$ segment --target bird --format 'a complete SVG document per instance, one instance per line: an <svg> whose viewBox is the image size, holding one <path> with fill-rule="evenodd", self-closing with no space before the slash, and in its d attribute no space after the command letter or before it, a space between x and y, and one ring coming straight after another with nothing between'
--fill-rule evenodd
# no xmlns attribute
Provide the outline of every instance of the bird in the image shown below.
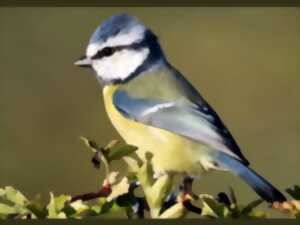
<svg viewBox="0 0 300 225"><path fill-rule="evenodd" d="M212 170L227 171L239 177L245 182L262 198L269 203L286 201L285 196L269 182L250 167L249 162L243 154L230 132L226 127L219 116L199 92L168 60L159 42L158 38L153 31L137 18L126 13L116 13L101 23L90 37L84 56L73 63L77 66L91 68L102 87L105 110L112 124L125 142L138 147L137 154L144 161L146 153L150 152L153 156L152 161L153 169L156 174L182 174L193 177L201 176Z"/></svg>

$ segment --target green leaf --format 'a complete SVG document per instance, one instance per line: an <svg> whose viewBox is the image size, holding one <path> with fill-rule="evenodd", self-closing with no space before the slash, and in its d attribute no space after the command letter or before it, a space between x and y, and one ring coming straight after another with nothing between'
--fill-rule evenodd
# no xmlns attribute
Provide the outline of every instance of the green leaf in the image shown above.
<svg viewBox="0 0 300 225"><path fill-rule="evenodd" d="M116 149L111 151L108 156L108 161L118 160L124 157L125 156L127 156L131 154L137 150L137 147L130 145L127 145L117 148Z"/></svg>
<svg viewBox="0 0 300 225"><path fill-rule="evenodd" d="M176 219L184 217L187 213L187 211L183 205L182 203L177 203L162 213L158 218L163 219Z"/></svg>
<svg viewBox="0 0 300 225"><path fill-rule="evenodd" d="M166 198L170 191L172 187L172 178L169 176L171 175L163 175L158 178L152 186L151 189L145 190L145 193L147 193L147 199L148 203L151 208L160 208L162 205L165 198Z"/></svg>
<svg viewBox="0 0 300 225"><path fill-rule="evenodd" d="M104 203L104 204L101 209L100 213L102 214L110 212L113 207L115 203L115 201L112 201L108 202Z"/></svg>
<svg viewBox="0 0 300 225"><path fill-rule="evenodd" d="M82 200L78 200L69 204L65 204L65 205L62 211L64 212L67 217L78 218L82 218L83 213L88 212L89 209L90 211L90 207L88 205L84 204Z"/></svg>
<svg viewBox="0 0 300 225"><path fill-rule="evenodd" d="M0 203L0 215L4 215L6 217L13 214L20 215L22 215L26 213L29 213L28 209L21 205L14 204L16 205L12 206L2 203Z"/></svg>
<svg viewBox="0 0 300 225"><path fill-rule="evenodd" d="M116 146L119 142L118 140L113 140L109 142L104 148L105 151L110 150Z"/></svg>
<svg viewBox="0 0 300 225"><path fill-rule="evenodd" d="M254 218L268 218L269 216L270 215L266 212L258 210L254 210L250 212L247 216L247 217Z"/></svg>
<svg viewBox="0 0 300 225"><path fill-rule="evenodd" d="M98 151L99 148L95 141L89 140L88 138L81 136L79 137L81 141L82 140L85 145L94 152L94 153Z"/></svg>
<svg viewBox="0 0 300 225"><path fill-rule="evenodd" d="M64 208L63 207L63 211L67 217L70 217L77 214L77 213L79 214L82 212L77 212L70 204L66 204Z"/></svg>
<svg viewBox="0 0 300 225"><path fill-rule="evenodd" d="M86 215L89 216L96 216L100 214L101 212L101 210L103 206L106 202L106 198L102 197L98 198L96 201L95 199L95 203L94 205L90 205L90 206L89 210L88 210Z"/></svg>
<svg viewBox="0 0 300 225"><path fill-rule="evenodd" d="M126 194L121 195L117 197L116 201L119 206L122 207L126 207L133 206L137 201L137 200L134 195L130 193L126 193Z"/></svg>
<svg viewBox="0 0 300 225"><path fill-rule="evenodd" d="M10 186L8 186L3 189L0 189L0 196L5 199L15 204L24 206L28 201L27 199L21 192Z"/></svg>
<svg viewBox="0 0 300 225"><path fill-rule="evenodd" d="M223 204L221 204L215 200L212 196L206 195L200 195L200 199L201 198L203 202L202 215L205 216L216 218L217 217L222 218L226 218L230 217L230 210Z"/></svg>
<svg viewBox="0 0 300 225"><path fill-rule="evenodd" d="M26 208L37 218L41 218L42 219L47 217L48 211L46 208L46 206L44 205L40 194L37 194L30 202L26 204Z"/></svg>
<svg viewBox="0 0 300 225"><path fill-rule="evenodd" d="M300 186L296 185L292 186L294 187L288 188L287 187L286 192L291 195L294 199L299 200L300 200Z"/></svg>
<svg viewBox="0 0 300 225"><path fill-rule="evenodd" d="M0 220L5 219L7 219L7 215L5 214L0 214Z"/></svg>
<svg viewBox="0 0 300 225"><path fill-rule="evenodd" d="M15 207L11 206L1 203L0 204L0 214L9 215L9 214L13 214L17 213L17 209L16 211Z"/></svg>
<svg viewBox="0 0 300 225"><path fill-rule="evenodd" d="M99 215L100 214L106 214L113 213L119 211L120 211L121 207L117 204L116 200L111 201L109 202L105 200L107 199L103 198L102 199L99 205L92 207L91 207L93 211ZM98 206L102 208L101 209L99 213L99 208L97 206Z"/></svg>
<svg viewBox="0 0 300 225"><path fill-rule="evenodd" d="M71 200L71 196L67 195L61 195L55 198L52 192L50 192L50 201L48 205L47 204L48 214L47 218L66 218L66 214L62 211L65 206L66 202L70 201Z"/></svg>
<svg viewBox="0 0 300 225"><path fill-rule="evenodd" d="M139 164L138 160L135 159L130 157L126 157L125 159L124 157L124 161L127 163L129 172L130 173L132 174L128 174L128 177L131 178L135 179L136 177L135 173L137 173L142 163Z"/></svg>
<svg viewBox="0 0 300 225"><path fill-rule="evenodd" d="M76 201L71 203L70 205L76 212L76 214L78 214L83 212L89 209L89 207L85 204L84 204L82 200L78 200Z"/></svg>
<svg viewBox="0 0 300 225"><path fill-rule="evenodd" d="M28 210L29 210L38 218L42 218L40 219L46 218L47 214L48 214L47 209L39 204L31 202L32 203L30 203L26 206Z"/></svg>
<svg viewBox="0 0 300 225"><path fill-rule="evenodd" d="M232 187L229 187L230 196L232 203L236 205L237 204L237 200L236 195Z"/></svg>
<svg viewBox="0 0 300 225"><path fill-rule="evenodd" d="M134 211L133 211L132 207L125 207L125 212L128 219L133 219L135 215Z"/></svg>
<svg viewBox="0 0 300 225"><path fill-rule="evenodd" d="M123 178L119 183L112 185L111 189L112 189L111 193L110 194L107 198L107 200L108 202L114 200L112 199L116 199L117 197L122 195L128 193L130 185L128 181L127 177L123 177Z"/></svg>
<svg viewBox="0 0 300 225"><path fill-rule="evenodd" d="M144 190L147 188L152 186L154 182L153 175L154 177L154 173L151 162L152 156L152 154L148 152L144 155L146 155L146 160L138 170L136 175Z"/></svg>
<svg viewBox="0 0 300 225"><path fill-rule="evenodd" d="M100 214L101 210L102 207L97 205L94 205L90 207L91 212L93 212L92 216L93 215L95 214L96 215Z"/></svg>
<svg viewBox="0 0 300 225"><path fill-rule="evenodd" d="M251 202L246 206L242 209L241 213L244 214L248 214L265 200L260 199L256 199L258 200L255 200Z"/></svg>

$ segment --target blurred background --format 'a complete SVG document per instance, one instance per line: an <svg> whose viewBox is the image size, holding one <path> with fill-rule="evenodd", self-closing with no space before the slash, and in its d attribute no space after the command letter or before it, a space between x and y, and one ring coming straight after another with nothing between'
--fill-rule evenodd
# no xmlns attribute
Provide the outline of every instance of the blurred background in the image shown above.
<svg viewBox="0 0 300 225"><path fill-rule="evenodd" d="M157 34L168 58L195 86L217 111L238 142L244 154L249 160L253 168L281 190L296 184L300 184L300 63L300 8L229 8L225 7L199 8L50 8L7 8L1 7L0 13L0 186L11 185L21 190L27 195L31 197L40 192L48 198L48 192L75 194L94 191L99 187L102 177L90 162L91 154L79 140L80 135L87 136L102 145L113 139L121 139L109 122L104 110L100 87L91 71L73 67L73 62L83 54L90 35L103 20L117 12L127 12L138 17ZM197 193L215 194L221 191L227 191L229 186L234 187L241 202L247 203L258 196L240 180L227 173L216 172L211 173L197 181L195 187ZM115 169L124 168L125 164L115 163Z"/></svg>

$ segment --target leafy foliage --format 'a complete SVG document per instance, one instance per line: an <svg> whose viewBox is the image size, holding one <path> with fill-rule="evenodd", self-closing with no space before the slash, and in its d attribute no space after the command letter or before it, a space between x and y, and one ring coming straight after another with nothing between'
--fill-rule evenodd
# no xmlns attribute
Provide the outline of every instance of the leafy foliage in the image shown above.
<svg viewBox="0 0 300 225"><path fill-rule="evenodd" d="M203 202L202 215L206 217L213 218L234 218L232 219L239 218L265 218L268 216L267 213L257 210L256 211L256 207L260 205L260 204L264 201L260 199L252 201L245 206L241 205L238 205L236 201L233 199L229 200L229 202L225 202L220 199L221 198L216 199L212 196L208 195L201 195L201 198ZM227 194L223 193L221 193L225 195Z"/></svg>
<svg viewBox="0 0 300 225"><path fill-rule="evenodd" d="M287 193L288 193L296 200L300 200L300 186L296 185L295 184L292 188L288 188L286 189Z"/></svg>
<svg viewBox="0 0 300 225"><path fill-rule="evenodd" d="M151 161L153 156L147 152L145 163L133 155L137 149L135 146L127 145L118 146L118 141L114 140L104 147L99 147L96 142L83 137L80 138L84 143L93 153L92 162L96 168L104 167L105 171L105 178L100 190L75 196L65 195L60 195L56 196L50 191L48 204L43 204L39 196L30 200L18 190L10 186L0 188L0 219L57 219L74 218L78 219L92 217L98 217L110 215L114 215L114 213L123 213L129 218L143 218L147 217L154 218L183 218L192 213L198 214L200 218L266 218L271 216L267 213L256 208L263 203L262 199L254 200L245 205L240 204L237 199L236 195L232 188L229 189L229 194L222 192L215 197L207 194L202 194L198 195L192 192L192 179L185 179L182 185L178 189L174 190L173 175L163 175L157 178L154 177ZM300 187L296 185L287 189L287 193L289 193L294 200L287 201L282 203L276 202L270 207L292 218L300 218ZM111 162L115 160L123 160L127 163L129 171L128 175L121 177L118 171L111 171ZM144 192L144 196L136 196L135 190L139 188ZM201 205L201 209L193 204L196 202Z"/></svg>

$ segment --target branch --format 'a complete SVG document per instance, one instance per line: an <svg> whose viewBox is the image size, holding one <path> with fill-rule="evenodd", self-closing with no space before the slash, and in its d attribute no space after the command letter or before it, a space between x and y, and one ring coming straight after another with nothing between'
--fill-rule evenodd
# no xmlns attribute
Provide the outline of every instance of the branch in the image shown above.
<svg viewBox="0 0 300 225"><path fill-rule="evenodd" d="M110 186L106 186L102 187L98 192L91 192L74 196L71 198L71 202L73 202L79 200L86 201L102 197L106 197L111 193L111 189Z"/></svg>

